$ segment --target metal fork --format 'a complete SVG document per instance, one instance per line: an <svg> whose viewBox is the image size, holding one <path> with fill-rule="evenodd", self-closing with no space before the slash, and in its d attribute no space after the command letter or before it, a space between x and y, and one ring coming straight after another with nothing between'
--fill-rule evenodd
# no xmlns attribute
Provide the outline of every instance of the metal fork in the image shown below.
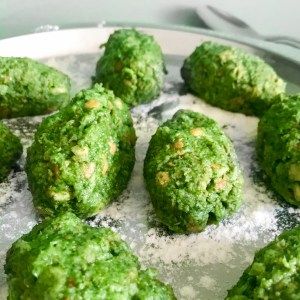
<svg viewBox="0 0 300 300"><path fill-rule="evenodd" d="M240 19L234 16L229 13L218 8L213 7L207 4L207 8L214 14L225 21L237 27L247 30L251 35L251 36L268 41L276 43L288 45L293 47L296 48L300 49L300 41L296 39L290 37L284 36L273 36L267 37L259 34L246 23Z"/></svg>

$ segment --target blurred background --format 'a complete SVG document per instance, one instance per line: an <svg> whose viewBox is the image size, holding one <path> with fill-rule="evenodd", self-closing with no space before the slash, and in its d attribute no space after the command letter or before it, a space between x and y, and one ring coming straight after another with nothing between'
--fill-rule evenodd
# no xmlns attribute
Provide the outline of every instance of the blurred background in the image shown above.
<svg viewBox="0 0 300 300"><path fill-rule="evenodd" d="M135 0L112 0L108 1L100 0L23 0L0 0L0 39L34 32L74 27L102 25L106 22L127 23L134 23L166 25L191 26L197 28L211 29L223 32L236 37L256 39L263 42L263 46L271 48L277 52L286 53L300 61L300 30L299 21L300 1L296 0L176 0L169 1L165 0L145 0L141 1Z"/></svg>

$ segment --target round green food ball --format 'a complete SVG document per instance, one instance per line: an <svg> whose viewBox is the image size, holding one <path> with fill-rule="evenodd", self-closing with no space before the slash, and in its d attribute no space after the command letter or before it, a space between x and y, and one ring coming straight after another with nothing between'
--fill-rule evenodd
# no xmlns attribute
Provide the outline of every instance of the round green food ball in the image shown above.
<svg viewBox="0 0 300 300"><path fill-rule="evenodd" d="M208 103L226 110L243 113L247 115L253 115L260 116L272 105L274 96L284 93L286 84L275 72L272 68L261 59L255 56L246 53L239 49L211 42L205 42L198 46L194 51L184 62L181 72L182 77L189 89Z"/></svg>
<svg viewBox="0 0 300 300"><path fill-rule="evenodd" d="M125 189L129 180L135 161L135 153L134 149L136 138L130 113L128 107L110 91L97 84L92 88L79 92L70 104L54 115L50 116L43 120L35 135L34 141L28 152L26 168L29 184L33 197L33 202L38 211L43 215L53 215L61 211L69 210L83 218L94 215L102 209Z"/></svg>
<svg viewBox="0 0 300 300"><path fill-rule="evenodd" d="M0 118L8 118L38 115L45 114L56 110L66 105L70 99L70 80L68 76L57 70L48 66L28 58L0 57Z"/></svg>
<svg viewBox="0 0 300 300"><path fill-rule="evenodd" d="M160 126L151 138L144 165L144 177L155 211L161 222L174 232L183 233L202 231L208 224L217 223L237 210L240 205L242 198L241 194L243 179L236 159L236 155L232 143L225 135L215 121L201 114L186 110L180 110L169 120Z"/></svg>
<svg viewBox="0 0 300 300"><path fill-rule="evenodd" d="M159 95L163 85L165 69L162 51L160 47L156 42L153 37L142 33L134 29L122 29L114 32L109 38L106 44L104 44L105 50L103 55L97 63L95 81L103 83L105 87L114 91L115 95L119 97L130 106L134 106L143 103L149 102Z"/></svg>
<svg viewBox="0 0 300 300"><path fill-rule="evenodd" d="M55 218L49 219L35 226L30 233L24 235L12 245L7 254L5 268L9 290L9 299L53 300L64 299L82 299L86 300L103 299L145 299L170 300L175 298L171 287L159 281L156 277L155 271L150 269L146 270L141 268L138 258L134 255L127 245L118 235L108 228L94 228L85 224L72 213L65 213Z"/></svg>
<svg viewBox="0 0 300 300"><path fill-rule="evenodd" d="M278 237L272 242L256 253L252 264L246 269L236 285L228 292L227 300L267 299L278 300L295 300L300 299L300 226L291 230L285 232Z"/></svg>
<svg viewBox="0 0 300 300"><path fill-rule="evenodd" d="M257 152L257 157L261 167L267 175L274 190L280 194L288 203L298 206L300 206L300 120L300 94L298 95L280 97L279 101L270 108L261 119L258 125L257 142L256 148Z"/></svg>
<svg viewBox="0 0 300 300"><path fill-rule="evenodd" d="M1 182L6 178L10 171L12 166L20 157L22 153L22 146L20 141L18 137L17 137L11 132L7 126L5 126L1 121L0 123L0 182Z"/></svg>

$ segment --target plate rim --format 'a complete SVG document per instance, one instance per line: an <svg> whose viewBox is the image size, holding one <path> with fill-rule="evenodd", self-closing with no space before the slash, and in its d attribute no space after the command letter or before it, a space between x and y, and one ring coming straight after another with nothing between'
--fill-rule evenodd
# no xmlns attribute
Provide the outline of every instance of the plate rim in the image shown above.
<svg viewBox="0 0 300 300"><path fill-rule="evenodd" d="M300 67L300 61L292 55L287 54L268 47L268 44L272 45L272 43L257 39L248 37L244 37L239 35L232 35L228 33L216 31L210 29L200 28L182 25L161 24L137 22L130 22L105 21L97 23L69 24L56 27L56 30L47 30L40 32L29 33L15 36L3 39L0 39L0 45L5 42L17 40L21 38L40 36L47 34L54 34L58 32L73 32L80 29L103 29L116 27L133 28L140 28L164 30L168 30L180 32L184 32L204 35L208 37L218 38L233 42L256 49L256 50L265 51L270 54L275 55L282 59L287 60ZM299 52L299 59L300 57L300 50Z"/></svg>

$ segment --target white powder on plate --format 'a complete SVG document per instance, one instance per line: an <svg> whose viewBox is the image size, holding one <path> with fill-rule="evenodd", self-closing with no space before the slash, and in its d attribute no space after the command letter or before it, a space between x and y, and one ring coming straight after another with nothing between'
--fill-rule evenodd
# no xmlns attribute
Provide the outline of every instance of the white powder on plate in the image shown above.
<svg viewBox="0 0 300 300"><path fill-rule="evenodd" d="M188 285L183 287L182 287L180 291L180 294L183 299L191 299L195 297L196 295L196 293L193 287Z"/></svg>
<svg viewBox="0 0 300 300"><path fill-rule="evenodd" d="M199 280L199 284L205 288L208 289L216 288L217 282L212 278L206 275L203 275Z"/></svg>
<svg viewBox="0 0 300 300"><path fill-rule="evenodd" d="M227 112L209 105L190 95L178 96L178 83L166 82L165 91L159 99L147 105L142 105L133 109L132 113L138 138L136 148L136 164L128 187L117 201L109 206L95 218L88 222L93 226L102 226L109 227L120 233L139 257L143 265L156 267L161 278L171 283L179 299L224 299L227 289L233 285L253 258L254 252L276 236L285 228L300 222L300 210L284 206L275 200L272 192L268 191L257 175L258 171L254 157L254 145L256 134L257 119L240 114ZM144 185L142 173L143 163L149 141L160 123L169 118L180 108L186 108L204 113L217 121L233 141L245 177L244 194L244 203L237 213L217 226L209 226L202 233L187 235L170 234L164 231L156 220L150 200ZM24 154L19 163L21 171L12 173L7 182L0 184L0 285L4 285L0 292L0 299L5 298L4 269L5 254L12 242L31 229L37 221L27 184L26 176L23 170L25 159ZM80 55L60 58L51 58L47 63L64 71L74 79L73 92L89 85L98 55ZM42 117L13 119L6 122L21 138L25 148L30 145L35 128ZM180 63L175 61L167 78L178 78Z"/></svg>
<svg viewBox="0 0 300 300"><path fill-rule="evenodd" d="M164 94L160 99L152 103L152 107L143 106L134 109L133 115L138 138L136 147L137 159L132 178L127 191L120 199L105 210L91 223L95 225L106 225L100 220L107 218L111 219L111 224L118 221L115 227L116 231L120 232L131 245L144 264L157 267L161 272L162 277L172 283L180 298L190 296L185 299L197 299L201 296L206 299L222 299L226 294L226 290L234 284L246 266L252 261L255 251L260 248L281 232L283 226L279 224L278 213L288 211L274 200L272 194L256 176L257 168L254 158L254 141L256 134L257 118L222 111L217 108L212 107L190 95L184 96ZM168 234L157 224L147 191L145 189L142 174L143 162L149 141L160 122L154 117L165 119L169 118L180 108L187 108L201 112L215 119L224 129L235 145L236 151L245 177L244 192L244 202L241 208L236 214L219 225L208 226L204 233L185 235ZM192 293L188 294L187 282L191 282L193 287ZM289 208L289 213L299 215L299 210ZM168 109L156 109L161 105ZM154 114L146 114L152 110ZM171 107L173 102L176 107Z"/></svg>

